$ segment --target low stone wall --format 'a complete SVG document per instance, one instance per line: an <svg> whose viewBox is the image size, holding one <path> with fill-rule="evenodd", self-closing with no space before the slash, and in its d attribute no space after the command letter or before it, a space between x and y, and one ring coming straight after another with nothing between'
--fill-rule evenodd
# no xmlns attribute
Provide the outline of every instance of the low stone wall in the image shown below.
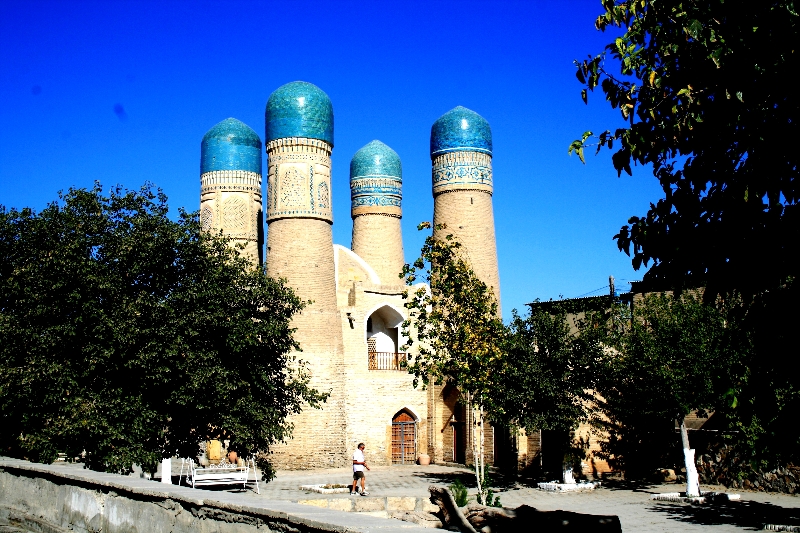
<svg viewBox="0 0 800 533"><path fill-rule="evenodd" d="M304 499L297 500L299 504L309 505L348 512L373 512L384 511L388 513L396 511L412 511L432 513L439 513L439 507L431 503L429 499L410 497L373 497L338 498L322 499L324 498Z"/></svg>
<svg viewBox="0 0 800 533"><path fill-rule="evenodd" d="M271 531L304 533L381 531L387 533L409 533L426 531L421 527L408 523L289 502L265 500L252 494L202 490L163 484L148 480L84 470L73 466L43 465L0 457L0 524L10 524L45 533L79 532L128 533L243 533Z"/></svg>
<svg viewBox="0 0 800 533"><path fill-rule="evenodd" d="M697 468L700 482L706 484L721 484L728 487L769 492L781 492L791 494L800 493L800 467L790 465L766 471L755 469L741 459L732 446L722 445L697 457Z"/></svg>

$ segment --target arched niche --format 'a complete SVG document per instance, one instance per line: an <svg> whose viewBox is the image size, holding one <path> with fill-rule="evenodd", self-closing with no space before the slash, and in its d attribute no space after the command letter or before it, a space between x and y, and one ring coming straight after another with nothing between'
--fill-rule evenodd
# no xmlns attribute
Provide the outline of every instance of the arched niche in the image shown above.
<svg viewBox="0 0 800 533"><path fill-rule="evenodd" d="M400 312L390 305L382 305L368 314L365 323L365 335L368 349L370 369L379 370L394 370L399 369L399 363L401 359L400 348L404 343L401 332L401 328L404 317Z"/></svg>

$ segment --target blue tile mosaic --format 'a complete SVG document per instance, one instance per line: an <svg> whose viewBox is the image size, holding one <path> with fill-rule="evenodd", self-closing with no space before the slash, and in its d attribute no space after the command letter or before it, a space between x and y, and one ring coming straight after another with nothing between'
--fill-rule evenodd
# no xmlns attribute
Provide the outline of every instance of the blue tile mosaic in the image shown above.
<svg viewBox="0 0 800 533"><path fill-rule="evenodd" d="M231 170L241 170L253 172L260 174L262 170L261 141L255 131L242 122L234 118L229 118L220 122L210 129L204 136L201 143L201 174L212 171Z"/></svg>
<svg viewBox="0 0 800 533"><path fill-rule="evenodd" d="M492 139L491 128L488 122L478 114L462 106L458 106L441 116L433 125L431 129L430 146L430 153L432 158L444 153L459 151L476 151L492 155Z"/></svg>
<svg viewBox="0 0 800 533"><path fill-rule="evenodd" d="M402 166L401 161L397 153L391 148L379 140L373 140L355 153L350 164L350 174L351 180L358 177L375 176L391 176L402 180Z"/></svg>
<svg viewBox="0 0 800 533"><path fill-rule="evenodd" d="M402 195L402 166L401 161L397 153L387 145L377 140L373 140L355 153L350 164L351 194L351 209L370 206L391 207L400 207Z"/></svg>
<svg viewBox="0 0 800 533"><path fill-rule="evenodd" d="M303 137L317 139L327 142L333 146L334 132L333 111L332 104L326 93L311 83L300 81L296 81L284 85L275 90L270 96L266 105L265 116L266 142L276 139L291 137Z"/></svg>

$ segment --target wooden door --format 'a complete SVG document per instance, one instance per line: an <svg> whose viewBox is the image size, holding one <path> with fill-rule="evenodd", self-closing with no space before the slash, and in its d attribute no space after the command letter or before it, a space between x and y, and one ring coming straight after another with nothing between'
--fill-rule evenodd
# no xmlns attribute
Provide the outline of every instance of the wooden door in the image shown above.
<svg viewBox="0 0 800 533"><path fill-rule="evenodd" d="M413 464L416 459L416 423L413 417L403 410L393 418L392 425L392 464Z"/></svg>

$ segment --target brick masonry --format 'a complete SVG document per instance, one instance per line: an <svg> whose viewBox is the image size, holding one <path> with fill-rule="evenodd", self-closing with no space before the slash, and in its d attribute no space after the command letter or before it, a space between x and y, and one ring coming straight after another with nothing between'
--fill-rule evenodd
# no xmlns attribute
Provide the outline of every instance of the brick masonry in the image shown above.
<svg viewBox="0 0 800 533"><path fill-rule="evenodd" d="M350 250L336 246L336 258L338 277L337 294L342 317L341 328L345 350L344 364L348 452L351 456L360 441L366 444L365 454L368 464L382 465L391 464L391 433L393 417L405 409L416 421L416 456L420 453L428 453L428 392L412 386L413 377L404 370L370 370L368 365L367 320L373 313L394 321L389 325L396 327L405 317L402 297L403 285L397 283L393 285L376 283L368 265ZM398 338L396 349L402 347L403 339Z"/></svg>
<svg viewBox="0 0 800 533"><path fill-rule="evenodd" d="M302 299L312 301L310 305L294 318L295 337L303 351L297 356L306 363L311 376L311 386L331 394L323 409L305 409L299 414L290 418L294 431L292 439L273 447L274 463L279 467L309 468L347 465L344 437L346 428L343 367L344 361L340 314L336 304L336 287L331 224L332 214L330 207L330 145L321 140L298 138L272 140L267 144L270 177L268 189L267 274L275 278L284 278ZM320 190L327 191L325 202L320 204Z"/></svg>
<svg viewBox="0 0 800 533"><path fill-rule="evenodd" d="M401 283L399 276L404 264L404 256L400 218L381 214L364 214L353 217L352 250L374 268L382 283L393 285Z"/></svg>
<svg viewBox="0 0 800 533"><path fill-rule="evenodd" d="M494 290L499 304L500 300L500 288L492 200L491 194L481 190L466 190L458 189L438 194L434 198L434 225L446 224L446 229L433 232L437 238L442 238L451 233L462 245L476 275Z"/></svg>

